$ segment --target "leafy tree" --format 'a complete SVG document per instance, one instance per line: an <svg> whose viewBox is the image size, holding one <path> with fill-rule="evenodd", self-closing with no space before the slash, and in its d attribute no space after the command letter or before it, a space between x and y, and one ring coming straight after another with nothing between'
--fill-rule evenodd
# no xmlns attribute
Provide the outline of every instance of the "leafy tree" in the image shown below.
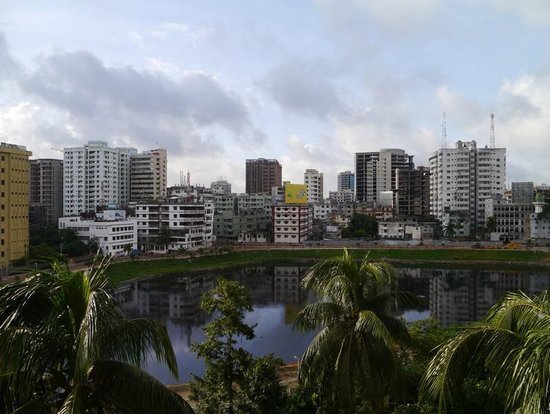
<svg viewBox="0 0 550 414"><path fill-rule="evenodd" d="M313 266L303 279L302 286L314 292L320 298L318 303L308 305L300 312L295 323L298 328L310 330L320 325L321 330L312 341L303 355L300 373L300 378L306 387L320 383L341 412L357 412L362 400L367 402L374 413L385 413L387 396L397 391L399 380L399 365L397 357L397 344L409 340L409 333L403 321L395 316L399 310L422 305L421 301L413 294L398 290L395 274L392 268L384 263L374 263L366 260L357 263L345 249L342 257L321 262Z"/></svg>
<svg viewBox="0 0 550 414"><path fill-rule="evenodd" d="M469 324L441 346L429 365L421 386L421 394L423 399L436 402L440 412L448 412L457 413L464 409L464 402L467 398L468 383L473 380L487 378L485 383L478 381L474 386L473 396L493 396L493 405L504 404L500 411L491 412L547 413L550 406L550 365L548 361L550 354L550 291L546 291L532 299L522 293L508 293L495 305L489 311L481 321Z"/></svg>
<svg viewBox="0 0 550 414"><path fill-rule="evenodd" d="M488 233L495 232L497 228L497 224L496 217L492 216L487 219L486 226L486 230Z"/></svg>
<svg viewBox="0 0 550 414"><path fill-rule="evenodd" d="M456 227L454 223L450 221L449 221L444 230L444 233L445 237L453 238L456 234Z"/></svg>
<svg viewBox="0 0 550 414"><path fill-rule="evenodd" d="M343 230L343 237L371 237L375 238L378 234L378 223L375 217L368 215L364 214L354 213L347 228Z"/></svg>
<svg viewBox="0 0 550 414"><path fill-rule="evenodd" d="M162 225L160 229L159 228L159 233L157 239L157 243L162 246L166 248L170 245L171 239L171 233L169 227L166 225Z"/></svg>
<svg viewBox="0 0 550 414"><path fill-rule="evenodd" d="M277 370L282 361L270 355L255 360L250 353L241 347L237 347L237 343L243 339L249 340L254 338L254 329L243 322L245 311L252 311L252 302L249 291L237 282L220 279L216 288L203 296L200 307L210 314L217 314L216 318L205 326L206 339L201 343L193 344L193 350L207 363L203 379L195 376L191 386L191 398L197 402L198 412L211 414L222 413L278 413L284 403L285 392L279 381Z"/></svg>
<svg viewBox="0 0 550 414"><path fill-rule="evenodd" d="M0 412L12 412L53 413L146 413L155 412L188 413L193 412L186 402L155 379L139 369L150 355L168 366L173 375L177 374L176 360L165 328L152 321L144 319L127 319L108 292L105 274L106 261L86 272L70 272L67 267L55 263L50 271L38 273L24 280L0 287Z"/></svg>

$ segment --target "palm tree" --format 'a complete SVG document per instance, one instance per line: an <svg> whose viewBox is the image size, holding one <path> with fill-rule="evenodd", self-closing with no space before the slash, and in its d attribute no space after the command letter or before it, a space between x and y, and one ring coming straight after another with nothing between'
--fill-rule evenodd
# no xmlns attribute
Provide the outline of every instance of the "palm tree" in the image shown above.
<svg viewBox="0 0 550 414"><path fill-rule="evenodd" d="M0 287L0 412L37 413L192 413L186 402L140 368L150 356L167 365L173 375L177 374L176 360L166 329L155 322L144 319L126 319L115 301L108 293L105 272L107 261L103 262L86 272L70 272L65 265L54 264L51 271L38 273L23 281Z"/></svg>
<svg viewBox="0 0 550 414"><path fill-rule="evenodd" d="M321 262L313 266L303 279L302 286L314 292L319 297L319 302L308 305L299 313L295 325L301 329L311 330L318 326L323 327L307 348L302 358L300 377L305 386L314 386L320 382L324 384L337 407L345 412L353 412L361 400L369 402L373 411L379 413L385 412L385 397L396 390L399 377L396 344L409 338L407 327L401 319L396 316L400 309L420 306L421 302L415 295L398 290L395 272L387 263L373 263L366 258L358 263L345 249L341 257Z"/></svg>
<svg viewBox="0 0 550 414"><path fill-rule="evenodd" d="M523 293L508 293L494 306L480 322L471 323L439 347L436 354L429 364L421 386L421 398L435 400L438 404L439 412L460 412L464 400L463 385L465 379L470 376L487 377L491 386L491 391L502 398L506 406L507 412L537 414L550 412L550 291L546 291L532 299Z"/></svg>

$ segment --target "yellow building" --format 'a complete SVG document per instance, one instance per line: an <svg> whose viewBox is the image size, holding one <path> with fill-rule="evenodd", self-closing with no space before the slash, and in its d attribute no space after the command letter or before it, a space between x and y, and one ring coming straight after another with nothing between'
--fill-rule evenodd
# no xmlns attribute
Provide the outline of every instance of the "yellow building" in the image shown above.
<svg viewBox="0 0 550 414"><path fill-rule="evenodd" d="M29 156L33 154L22 146L4 143L0 143L0 268L6 267L8 263L26 256L28 252L29 236L29 191L30 167Z"/></svg>

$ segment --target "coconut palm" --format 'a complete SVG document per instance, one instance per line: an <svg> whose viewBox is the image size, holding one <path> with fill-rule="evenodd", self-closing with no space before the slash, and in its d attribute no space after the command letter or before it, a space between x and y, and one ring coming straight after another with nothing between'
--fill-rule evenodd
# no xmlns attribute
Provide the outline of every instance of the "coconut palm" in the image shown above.
<svg viewBox="0 0 550 414"><path fill-rule="evenodd" d="M523 293L508 293L495 305L489 311L481 321L469 324L452 338L439 347L436 354L428 366L421 388L421 398L437 401L440 412L460 412L464 400L463 385L465 379L470 376L487 378L491 386L491 391L500 396L505 403L507 412L536 414L550 412L550 291L546 291L532 299Z"/></svg>
<svg viewBox="0 0 550 414"><path fill-rule="evenodd" d="M144 319L127 319L108 292L105 274L106 261L86 272L70 272L65 265L54 264L51 271L38 273L22 281L0 287L0 412L59 413L186 413L193 412L186 402L140 368L151 356L167 365L173 375L177 375L177 365L171 344L165 328L155 322Z"/></svg>
<svg viewBox="0 0 550 414"><path fill-rule="evenodd" d="M373 411L379 413L384 413L386 397L398 388L398 362L396 354L396 344L409 338L407 327L397 315L399 310L419 306L422 302L413 294L398 290L395 273L389 264L371 262L366 258L358 263L345 249L341 257L321 262L313 266L303 279L302 286L314 292L319 297L319 302L308 305L299 313L295 325L300 328L310 330L316 327L322 327L304 353L301 364L300 377L306 386L322 383L326 387L337 407L345 412L352 412L361 401L368 401Z"/></svg>

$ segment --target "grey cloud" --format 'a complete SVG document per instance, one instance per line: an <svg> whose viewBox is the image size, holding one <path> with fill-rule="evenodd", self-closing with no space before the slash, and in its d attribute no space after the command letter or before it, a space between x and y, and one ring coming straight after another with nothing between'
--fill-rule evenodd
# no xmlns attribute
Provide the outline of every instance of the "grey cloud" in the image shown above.
<svg viewBox="0 0 550 414"><path fill-rule="evenodd" d="M205 154L221 154L224 150L222 141L233 140L240 146L263 145L266 140L265 134L250 122L247 106L241 98L226 88L214 77L202 72L186 72L177 80L159 72L139 70L131 66L109 67L89 52L79 51L70 53L54 53L40 58L34 71L25 74L24 68L19 68L19 86L27 99L33 97L41 103L42 113L51 113L58 125L36 125L36 133L55 146L81 144L90 139L103 139L115 145L132 146L142 149L157 146L165 147L174 154L201 156ZM3 55L2 38L0 38L0 61ZM67 132L67 124L73 128L75 134Z"/></svg>
<svg viewBox="0 0 550 414"><path fill-rule="evenodd" d="M515 118L538 117L541 113L541 109L531 102L528 96L521 95L507 94L502 97L499 103L499 109L500 115L504 118Z"/></svg>
<svg viewBox="0 0 550 414"><path fill-rule="evenodd" d="M340 97L337 85L322 71L322 62L314 62L308 63L298 62L277 66L270 71L264 79L257 84L265 91L286 111L303 115L312 115L322 119L332 114L346 112L345 106Z"/></svg>
<svg viewBox="0 0 550 414"><path fill-rule="evenodd" d="M200 72L185 73L179 81L175 81L162 74L137 70L130 66L115 68L105 66L98 58L84 51L54 54L40 59L38 69L21 82L24 90L35 94L49 102L82 116L90 116L97 112L105 111L121 113L128 112L151 115L166 115L193 120L198 126L218 124L239 132L249 123L246 107L237 97L222 88L219 82L212 77Z"/></svg>
<svg viewBox="0 0 550 414"><path fill-rule="evenodd" d="M11 80L18 77L20 73L21 69L15 60L11 56L9 52L9 48L6 40L4 35L0 31L0 83L1 83L7 80Z"/></svg>

